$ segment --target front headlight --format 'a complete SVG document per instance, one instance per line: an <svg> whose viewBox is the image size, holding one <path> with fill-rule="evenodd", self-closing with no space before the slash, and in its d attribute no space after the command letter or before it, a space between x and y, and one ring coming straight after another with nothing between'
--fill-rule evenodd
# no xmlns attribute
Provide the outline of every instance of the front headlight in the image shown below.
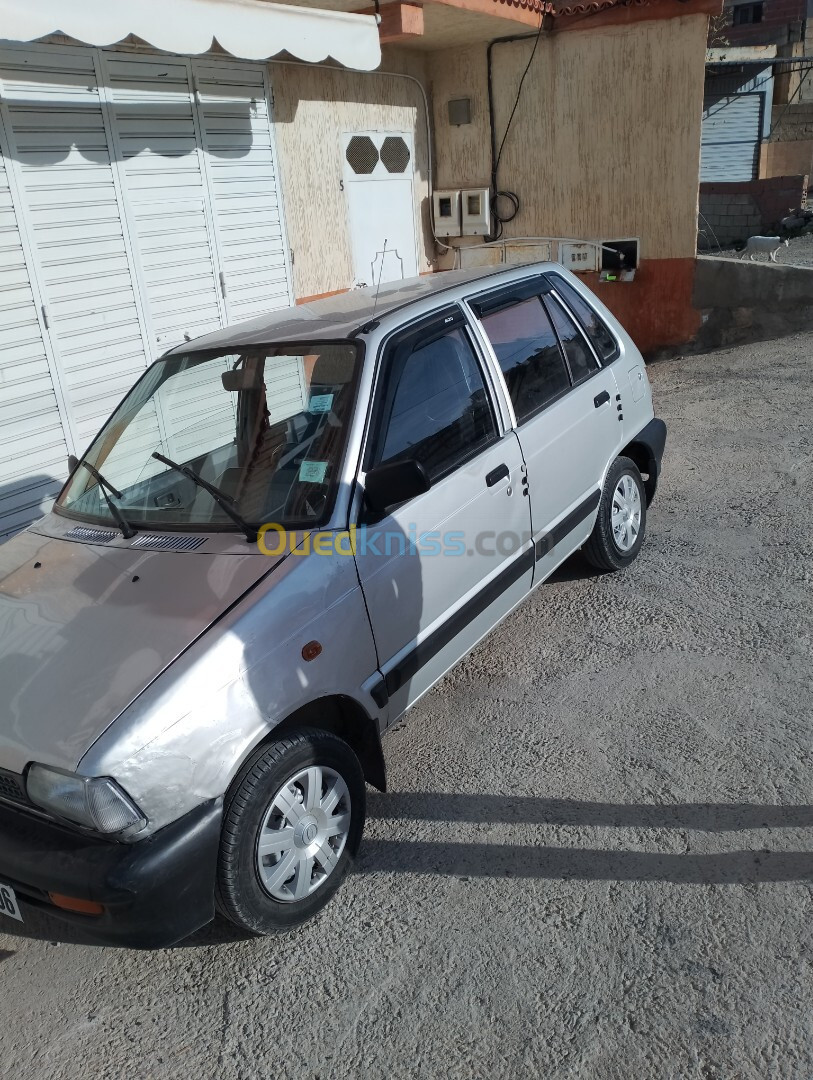
<svg viewBox="0 0 813 1080"><path fill-rule="evenodd" d="M29 768L26 780L27 793L32 802L55 815L106 834L118 833L133 826L146 824L146 818L115 781L108 777L83 777L34 763Z"/></svg>

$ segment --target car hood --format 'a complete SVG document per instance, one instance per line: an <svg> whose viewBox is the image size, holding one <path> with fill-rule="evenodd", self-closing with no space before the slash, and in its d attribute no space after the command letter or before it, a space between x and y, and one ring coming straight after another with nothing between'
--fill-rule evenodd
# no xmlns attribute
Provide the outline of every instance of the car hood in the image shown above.
<svg viewBox="0 0 813 1080"><path fill-rule="evenodd" d="M0 547L0 767L19 773L31 759L73 770L99 736L133 700L147 686L224 611L279 562L254 552L244 554L137 550L73 542L25 532Z"/></svg>

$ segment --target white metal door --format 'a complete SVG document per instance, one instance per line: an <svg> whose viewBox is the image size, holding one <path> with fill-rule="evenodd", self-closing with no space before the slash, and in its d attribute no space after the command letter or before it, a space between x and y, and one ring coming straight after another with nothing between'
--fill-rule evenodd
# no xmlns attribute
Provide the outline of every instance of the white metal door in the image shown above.
<svg viewBox="0 0 813 1080"><path fill-rule="evenodd" d="M344 134L343 138L344 182L347 199L355 287L416 276L418 264L413 183L413 147L411 134L404 132L364 132Z"/></svg>

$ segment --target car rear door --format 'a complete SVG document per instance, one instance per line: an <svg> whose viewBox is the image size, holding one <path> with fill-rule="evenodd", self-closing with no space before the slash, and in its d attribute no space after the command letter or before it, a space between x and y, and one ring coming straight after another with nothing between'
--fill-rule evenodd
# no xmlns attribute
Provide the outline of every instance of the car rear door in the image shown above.
<svg viewBox="0 0 813 1080"><path fill-rule="evenodd" d="M393 335L383 347L359 482L363 489L365 472L377 465L415 457L431 479L431 489L397 507L378 520L362 512L356 539L356 561L383 674L391 722L426 690L524 596L531 584L533 565L529 503L523 492L523 459L516 433L503 427L486 372L461 308L453 305Z"/></svg>
<svg viewBox="0 0 813 1080"><path fill-rule="evenodd" d="M604 472L620 448L622 431L617 397L618 389L611 367L602 367L595 352L561 296L543 275L474 298L469 302L503 375L527 469L537 577L545 577L562 559L586 540L594 524Z"/></svg>

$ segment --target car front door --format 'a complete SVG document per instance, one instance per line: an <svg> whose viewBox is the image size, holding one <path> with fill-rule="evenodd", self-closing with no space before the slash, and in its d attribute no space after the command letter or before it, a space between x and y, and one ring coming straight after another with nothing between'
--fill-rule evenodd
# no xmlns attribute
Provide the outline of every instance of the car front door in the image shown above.
<svg viewBox="0 0 813 1080"><path fill-rule="evenodd" d="M537 565L536 578L545 577L563 558L587 539L594 523L604 471L617 454L621 440L616 383L611 369L601 367L594 351L562 301L544 277L536 277L470 301L502 372L515 416L516 428L526 462Z"/></svg>
<svg viewBox="0 0 813 1080"><path fill-rule="evenodd" d="M360 480L372 467L411 458L421 463L432 485L429 490L396 507L377 519L363 508L355 546L358 571L369 614L389 704L389 721L394 720L482 637L530 589L533 566L529 503L523 492L524 464L516 433L502 430L492 394L463 312L454 305L392 336L383 347Z"/></svg>

